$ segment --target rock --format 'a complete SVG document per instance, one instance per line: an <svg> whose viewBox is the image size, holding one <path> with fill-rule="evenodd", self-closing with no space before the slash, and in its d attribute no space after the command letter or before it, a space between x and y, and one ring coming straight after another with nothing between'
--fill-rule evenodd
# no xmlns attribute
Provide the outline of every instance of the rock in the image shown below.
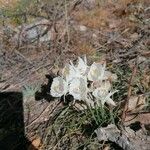
<svg viewBox="0 0 150 150"><path fill-rule="evenodd" d="M84 32L85 31L87 30L87 27L83 25L80 25L79 28L79 30Z"/></svg>
<svg viewBox="0 0 150 150"><path fill-rule="evenodd" d="M18 31L13 38L13 40L16 44L16 41L19 41L19 44L28 43L32 43L38 40L40 41L38 42L46 42L51 40L52 38L51 24L48 20L44 19L40 21L37 21L37 22L27 25L19 26L18 29Z"/></svg>

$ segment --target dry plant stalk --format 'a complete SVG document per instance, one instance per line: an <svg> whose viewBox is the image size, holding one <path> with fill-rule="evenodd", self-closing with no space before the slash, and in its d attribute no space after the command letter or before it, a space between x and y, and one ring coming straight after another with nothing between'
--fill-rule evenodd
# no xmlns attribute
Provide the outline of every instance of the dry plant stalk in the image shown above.
<svg viewBox="0 0 150 150"><path fill-rule="evenodd" d="M131 96L132 90L132 84L137 71L137 59L133 68L131 77L129 81L128 90L127 100L126 98L125 101L122 115L121 120L122 118L122 124L124 122L127 114L128 108L129 100Z"/></svg>

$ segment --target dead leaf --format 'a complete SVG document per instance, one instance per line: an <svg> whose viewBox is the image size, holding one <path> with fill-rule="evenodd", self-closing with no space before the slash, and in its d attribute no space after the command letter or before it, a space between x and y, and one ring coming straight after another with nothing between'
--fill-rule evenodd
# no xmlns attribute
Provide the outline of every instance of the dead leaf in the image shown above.
<svg viewBox="0 0 150 150"><path fill-rule="evenodd" d="M28 148L28 150L36 150L40 148L41 144L41 139L40 138L36 138L36 139L32 141L32 142Z"/></svg>
<svg viewBox="0 0 150 150"><path fill-rule="evenodd" d="M145 113L137 114L139 113L136 113L132 114L127 114L125 120L124 125L127 126L136 122L139 122L144 125L149 125L150 123L150 113Z"/></svg>
<svg viewBox="0 0 150 150"><path fill-rule="evenodd" d="M32 145L36 147L37 148L40 146L41 142L40 138L35 139L33 142L32 140Z"/></svg>
<svg viewBox="0 0 150 150"><path fill-rule="evenodd" d="M150 113L142 112L141 113L142 109L146 106L146 97L144 95L140 95L138 96L131 96L128 103L128 107L124 122L124 125L127 126L131 124L136 122L140 122L142 124L150 124Z"/></svg>
<svg viewBox="0 0 150 150"><path fill-rule="evenodd" d="M110 141L114 142L125 150L149 150L150 139L147 135L146 136L142 130L139 130L136 132L130 128L129 127L125 127L125 130L119 130L116 125L112 124L111 124L106 127L103 127L99 128L95 131L97 135L98 140L101 141Z"/></svg>
<svg viewBox="0 0 150 150"><path fill-rule="evenodd" d="M144 95L140 95L138 96L131 96L128 103L128 112L138 112L143 109L146 105L146 99Z"/></svg>

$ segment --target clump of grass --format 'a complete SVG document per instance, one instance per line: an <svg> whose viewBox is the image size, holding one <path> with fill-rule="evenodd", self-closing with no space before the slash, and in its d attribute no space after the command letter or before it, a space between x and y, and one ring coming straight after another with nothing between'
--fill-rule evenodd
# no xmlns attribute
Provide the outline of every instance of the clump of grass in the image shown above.
<svg viewBox="0 0 150 150"><path fill-rule="evenodd" d="M114 111L104 106L105 107L100 106L102 107L97 107L93 109L89 108L91 115L91 116L98 127L99 126L106 126L111 123L115 124L115 120L117 116L117 111Z"/></svg>
<svg viewBox="0 0 150 150"><path fill-rule="evenodd" d="M127 96L128 84L129 81L128 81L131 76L132 71L131 70L129 67L130 66L125 65L121 66L117 65L118 66L114 66L113 65L112 72L115 71L115 74L116 72L118 78L116 82L113 83L113 87L116 89L118 89L118 92L114 95L114 99L118 101L118 102L124 100L125 97Z"/></svg>
<svg viewBox="0 0 150 150"><path fill-rule="evenodd" d="M111 123L115 123L115 121L117 117L117 111L115 110L110 111L107 107L105 107L89 108L85 110L81 111L76 111L73 107L69 106L67 106L57 117L52 125L47 128L47 134L45 138L47 141L45 139L45 145L48 145L48 143L52 143L48 146L51 147L56 148L56 149L63 146L68 148L75 149L81 149L89 147L94 150L96 147L100 147L102 146L95 138L96 136L94 132L96 128L100 127L101 126L106 126Z"/></svg>

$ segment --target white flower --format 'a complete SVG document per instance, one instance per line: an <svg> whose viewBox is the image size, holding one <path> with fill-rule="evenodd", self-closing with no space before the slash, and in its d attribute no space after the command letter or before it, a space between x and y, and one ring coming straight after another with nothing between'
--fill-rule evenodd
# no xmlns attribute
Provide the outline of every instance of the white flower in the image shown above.
<svg viewBox="0 0 150 150"><path fill-rule="evenodd" d="M78 63L77 68L79 71L81 75L86 75L87 73L87 71L88 69L86 56L84 56L84 60L79 57L78 58Z"/></svg>
<svg viewBox="0 0 150 150"><path fill-rule="evenodd" d="M116 106L115 102L110 98L113 94L117 92L118 91L110 92L109 93L110 87L110 86L107 82L105 83L98 88L93 91L93 95L96 99L96 101L99 107L100 104L102 104L102 107L105 103L106 102L108 104L110 104L114 106Z"/></svg>
<svg viewBox="0 0 150 150"><path fill-rule="evenodd" d="M61 97L61 96L66 94L68 90L68 86L66 81L62 78L61 77L57 77L55 78L54 78L52 83L50 92L53 97Z"/></svg>
<svg viewBox="0 0 150 150"><path fill-rule="evenodd" d="M97 63L94 62L91 66L88 74L88 80L93 81L101 80L105 80L105 72L106 64L102 64L104 65Z"/></svg>
<svg viewBox="0 0 150 150"><path fill-rule="evenodd" d="M66 81L69 83L75 78L79 77L83 77L84 78L81 73L81 69L83 72L85 68L85 65L84 65L83 69L81 65L82 63L80 59L80 62L76 68L73 63L70 61L70 64L68 64L63 68L62 72L62 76L65 77Z"/></svg>
<svg viewBox="0 0 150 150"><path fill-rule="evenodd" d="M71 82L70 81L69 90L69 94L70 94L75 98L73 99L80 100L85 100L87 96L87 80L86 79L81 77L76 77L78 78L73 78Z"/></svg>

